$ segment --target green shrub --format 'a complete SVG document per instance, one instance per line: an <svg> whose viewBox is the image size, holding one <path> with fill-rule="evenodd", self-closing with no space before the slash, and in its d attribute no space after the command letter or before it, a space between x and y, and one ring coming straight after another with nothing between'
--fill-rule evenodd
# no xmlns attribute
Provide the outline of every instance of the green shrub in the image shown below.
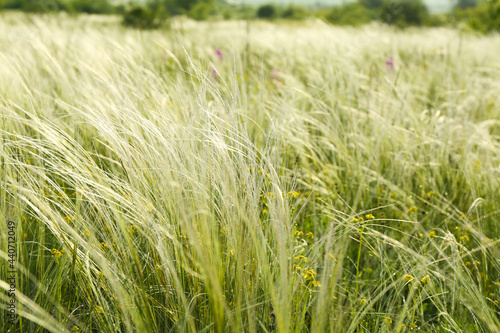
<svg viewBox="0 0 500 333"><path fill-rule="evenodd" d="M455 8L463 9L467 8L476 7L478 4L477 0L458 0L455 6Z"/></svg>
<svg viewBox="0 0 500 333"><path fill-rule="evenodd" d="M164 7L157 4L158 5L152 6L147 6L135 5L126 10L123 16L123 24L126 26L142 29L156 29L160 27L165 22L168 17L168 13L166 11Z"/></svg>
<svg viewBox="0 0 500 333"><path fill-rule="evenodd" d="M268 5L263 5L258 8L256 14L258 18L271 19L276 18L278 15L277 7L271 4L266 4Z"/></svg>
<svg viewBox="0 0 500 333"><path fill-rule="evenodd" d="M38 0L24 0L22 1L12 1L12 6L13 4L14 9L20 9L27 12L35 12L40 13L55 12L68 9L68 5L64 1L56 0L46 0L42 1Z"/></svg>
<svg viewBox="0 0 500 333"><path fill-rule="evenodd" d="M366 8L373 9L382 8L388 2L385 0L358 0L358 3L364 7Z"/></svg>
<svg viewBox="0 0 500 333"><path fill-rule="evenodd" d="M208 19L210 16L214 14L214 6L212 2L200 2L196 4L189 10L188 15L189 17L199 21Z"/></svg>
<svg viewBox="0 0 500 333"><path fill-rule="evenodd" d="M289 5L284 11L282 15L283 18L295 20L302 20L306 18L307 18L308 14L307 10L303 7L301 6Z"/></svg>
<svg viewBox="0 0 500 333"><path fill-rule="evenodd" d="M370 11L366 8L358 3L351 3L341 6L335 7L327 14L326 18L330 23L340 25L351 25L355 26L365 24L371 21Z"/></svg>
<svg viewBox="0 0 500 333"><path fill-rule="evenodd" d="M429 12L427 7L422 0L400 0L398 1L392 1L384 5L383 12L380 16L380 20L388 24L401 26L414 25L420 26L425 24L429 17Z"/></svg>
<svg viewBox="0 0 500 333"><path fill-rule="evenodd" d="M496 31L500 31L500 1L495 0L493 1L485 1L481 2L478 6L474 7L470 7L462 10L458 9L456 12L458 20L467 22L468 25L475 30L485 33Z"/></svg>
<svg viewBox="0 0 500 333"><path fill-rule="evenodd" d="M109 14L114 12L114 9L109 0L73 0L71 3L72 7L75 12L79 12L95 14Z"/></svg>

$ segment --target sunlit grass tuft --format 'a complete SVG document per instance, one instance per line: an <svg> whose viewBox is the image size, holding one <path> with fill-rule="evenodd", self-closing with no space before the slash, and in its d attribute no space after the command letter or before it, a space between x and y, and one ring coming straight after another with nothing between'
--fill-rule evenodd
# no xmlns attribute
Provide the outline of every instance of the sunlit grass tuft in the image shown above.
<svg viewBox="0 0 500 333"><path fill-rule="evenodd" d="M377 25L361 29L341 29L311 22L295 27L253 22L249 32L242 22L190 23L168 31L129 31L115 22L97 22L91 17L21 16L0 22L0 90L1 226L11 220L16 222L18 324L23 332L47 331L120 332L208 331L291 332L444 332L499 331L500 235L497 225L500 197L497 184L500 160L499 133L498 37L460 36L458 32L442 29L397 31ZM7 240L4 232L1 241L1 288L6 291ZM2 292L2 309L10 299ZM389 56L394 66L385 66Z"/></svg>

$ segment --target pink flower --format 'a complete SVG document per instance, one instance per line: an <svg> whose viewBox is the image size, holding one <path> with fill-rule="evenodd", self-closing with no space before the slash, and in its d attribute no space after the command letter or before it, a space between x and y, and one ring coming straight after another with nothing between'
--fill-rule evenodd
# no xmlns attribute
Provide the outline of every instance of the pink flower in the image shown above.
<svg viewBox="0 0 500 333"><path fill-rule="evenodd" d="M215 53L218 57L221 62L223 59L222 53L221 50L217 49L215 52Z"/></svg>
<svg viewBox="0 0 500 333"><path fill-rule="evenodd" d="M392 57L388 57L385 63L387 70L391 71L394 70L394 59Z"/></svg>
<svg viewBox="0 0 500 333"><path fill-rule="evenodd" d="M217 81L219 78L219 74L215 67L212 67L211 70L213 76Z"/></svg>

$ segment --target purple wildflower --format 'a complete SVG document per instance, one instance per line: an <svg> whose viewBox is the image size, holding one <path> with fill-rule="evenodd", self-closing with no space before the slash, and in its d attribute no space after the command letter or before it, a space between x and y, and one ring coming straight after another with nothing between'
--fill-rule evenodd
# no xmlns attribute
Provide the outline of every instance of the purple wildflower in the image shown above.
<svg viewBox="0 0 500 333"><path fill-rule="evenodd" d="M213 77L217 80L219 79L219 74L215 67L212 67L211 69Z"/></svg>
<svg viewBox="0 0 500 333"><path fill-rule="evenodd" d="M218 57L221 62L223 59L222 53L221 50L217 49L215 52L215 53Z"/></svg>
<svg viewBox="0 0 500 333"><path fill-rule="evenodd" d="M387 70L391 71L394 70L394 59L392 57L388 57L385 63Z"/></svg>

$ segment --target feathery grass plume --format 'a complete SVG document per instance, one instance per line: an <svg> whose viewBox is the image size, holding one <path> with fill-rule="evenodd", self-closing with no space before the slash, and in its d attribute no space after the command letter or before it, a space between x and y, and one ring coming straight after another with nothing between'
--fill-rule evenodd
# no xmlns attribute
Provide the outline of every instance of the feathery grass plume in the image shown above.
<svg viewBox="0 0 500 333"><path fill-rule="evenodd" d="M180 28L174 19L170 32L129 30L114 18L39 16L10 13L0 23L0 165L0 220L3 229L9 219L16 222L18 324L25 332L48 331L150 332L183 331L375 332L408 328L439 332L500 331L498 289L500 269L497 178L500 155L498 140L498 85L495 77L500 36L468 36L462 40L454 29L397 30L384 26L346 29L309 22L296 26L260 22L252 27L249 49L243 39L247 30L238 22L183 22L181 37L175 33ZM219 63L214 81L209 51L218 45L228 45L234 61ZM395 81L386 78L383 60L386 54L397 54L399 72ZM8 238L1 236L0 255L8 263ZM1 265L0 287L5 291L10 288ZM2 309L8 305L7 293L2 293ZM272 71L279 67L279 84ZM381 38L365 38L374 32ZM461 39L461 55L455 53ZM6 323L6 310L0 315Z"/></svg>

